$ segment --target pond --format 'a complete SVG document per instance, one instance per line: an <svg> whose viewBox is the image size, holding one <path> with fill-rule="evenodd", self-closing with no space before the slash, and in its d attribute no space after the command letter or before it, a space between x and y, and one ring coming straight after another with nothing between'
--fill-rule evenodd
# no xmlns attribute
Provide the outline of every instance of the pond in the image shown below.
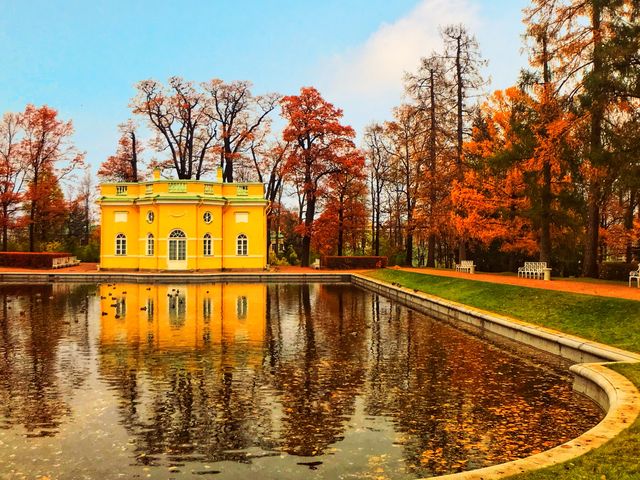
<svg viewBox="0 0 640 480"><path fill-rule="evenodd" d="M198 285L116 284L90 285L0 285L0 478L101 479L157 478L364 479L409 479L467 470L524 457L561 444L594 426L603 416L597 405L572 391L567 365L553 358L519 355L517 346L490 342L415 312L388 299L347 284L218 284Z"/></svg>

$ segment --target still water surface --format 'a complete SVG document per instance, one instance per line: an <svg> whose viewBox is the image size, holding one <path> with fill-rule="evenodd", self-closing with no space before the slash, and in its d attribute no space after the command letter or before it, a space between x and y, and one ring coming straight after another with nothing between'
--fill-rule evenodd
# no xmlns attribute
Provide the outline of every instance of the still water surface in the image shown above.
<svg viewBox="0 0 640 480"><path fill-rule="evenodd" d="M133 478L396 479L423 477L471 469L523 457L560 444L595 425L601 417L598 407L572 391L566 367L541 358L520 359L508 346L486 342L351 285L233 284L193 285L104 285L0 285L0 478L101 479Z"/></svg>

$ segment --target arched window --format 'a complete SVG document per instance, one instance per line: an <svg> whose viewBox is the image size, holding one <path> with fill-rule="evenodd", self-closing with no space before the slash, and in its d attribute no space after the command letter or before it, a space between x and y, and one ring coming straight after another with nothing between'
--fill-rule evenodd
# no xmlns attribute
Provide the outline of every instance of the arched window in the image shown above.
<svg viewBox="0 0 640 480"><path fill-rule="evenodd" d="M248 254L248 240L246 235L244 234L240 234L237 238L237 255L240 256L247 256Z"/></svg>
<svg viewBox="0 0 640 480"><path fill-rule="evenodd" d="M155 247L154 238L153 234L149 233L148 232L147 238L146 251L146 255L149 256L153 256L154 254Z"/></svg>
<svg viewBox="0 0 640 480"><path fill-rule="evenodd" d="M116 235L115 254L119 256L125 256L126 254L127 246L126 235L120 233Z"/></svg>
<svg viewBox="0 0 640 480"><path fill-rule="evenodd" d="M211 256L212 254L212 239L211 234L207 233L204 235L203 242L203 255L206 256Z"/></svg>
<svg viewBox="0 0 640 480"><path fill-rule="evenodd" d="M186 260L186 237L185 233L181 230L173 230L169 236L169 261L182 261Z"/></svg>

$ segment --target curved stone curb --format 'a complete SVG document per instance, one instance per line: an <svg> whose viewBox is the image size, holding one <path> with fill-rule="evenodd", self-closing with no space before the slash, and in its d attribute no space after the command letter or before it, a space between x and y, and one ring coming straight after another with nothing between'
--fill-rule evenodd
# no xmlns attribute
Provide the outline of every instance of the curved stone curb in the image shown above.
<svg viewBox="0 0 640 480"><path fill-rule="evenodd" d="M571 460L601 446L616 436L631 425L640 414L640 394L634 385L623 376L607 368L602 364L585 364L572 366L571 370L577 375L576 389L590 396L599 403L602 401L608 404L608 412L604 419L597 425L580 436L570 441L546 451L532 456L506 463L471 471L435 477L432 479L445 480L487 480L503 478L513 475L554 465Z"/></svg>
<svg viewBox="0 0 640 480"><path fill-rule="evenodd" d="M640 393L633 383L622 375L607 368L605 363L582 363L569 367L575 377L573 389L588 396L597 403L607 412L605 418L591 429L576 438L549 450L521 459L480 469L430 478L441 480L487 480L498 479L559 464L576 458L604 444L632 425L640 415ZM360 275L353 274L352 283L393 298L439 318L452 319L464 322L565 358L576 359L592 358L597 361L639 363L640 355L613 347L541 327L420 292Z"/></svg>

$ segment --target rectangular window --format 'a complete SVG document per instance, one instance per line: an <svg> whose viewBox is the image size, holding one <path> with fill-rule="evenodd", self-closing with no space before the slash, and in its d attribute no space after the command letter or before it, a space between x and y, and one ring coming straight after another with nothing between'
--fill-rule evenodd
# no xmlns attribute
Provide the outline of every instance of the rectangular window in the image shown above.
<svg viewBox="0 0 640 480"><path fill-rule="evenodd" d="M236 212L235 215L235 219L236 223L248 223L249 221L249 213L247 212Z"/></svg>
<svg viewBox="0 0 640 480"><path fill-rule="evenodd" d="M128 219L128 212L124 211L118 211L114 212L114 222L117 223L127 223Z"/></svg>
<svg viewBox="0 0 640 480"><path fill-rule="evenodd" d="M147 253L146 251L147 256L153 256L154 254L154 247L155 247L153 235L149 235L147 238Z"/></svg>
<svg viewBox="0 0 640 480"><path fill-rule="evenodd" d="M205 236L203 242L203 255L206 256L211 256L212 254L212 240L210 236Z"/></svg>

